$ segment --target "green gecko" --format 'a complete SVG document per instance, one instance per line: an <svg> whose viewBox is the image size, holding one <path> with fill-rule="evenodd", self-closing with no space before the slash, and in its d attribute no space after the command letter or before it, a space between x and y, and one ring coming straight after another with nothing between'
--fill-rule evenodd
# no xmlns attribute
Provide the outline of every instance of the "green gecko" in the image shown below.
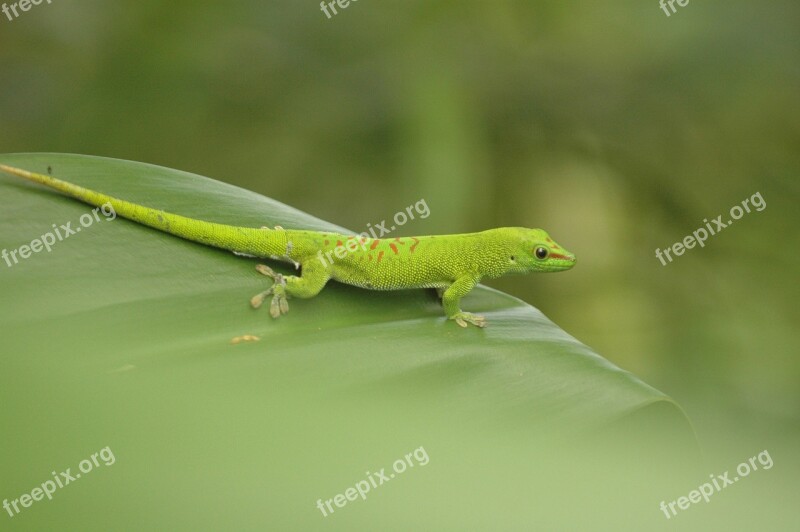
<svg viewBox="0 0 800 532"><path fill-rule="evenodd" d="M256 266L257 271L273 280L272 287L250 299L252 307L259 308L271 295L270 314L275 319L288 312L288 298L313 298L332 280L370 290L436 289L442 302L446 316L462 327L486 325L486 318L460 310L460 301L484 278L496 278L510 273L555 272L572 268L576 262L575 256L554 242L544 230L515 227L496 228L476 233L410 237L386 239L319 231L239 227L197 220L132 203L52 177L0 164L0 170L55 189L71 197L96 207L110 204L119 216L187 240L241 254L287 262L301 270L301 275L283 275L262 264ZM336 259L330 256L339 247ZM348 254L340 253L344 246Z"/></svg>

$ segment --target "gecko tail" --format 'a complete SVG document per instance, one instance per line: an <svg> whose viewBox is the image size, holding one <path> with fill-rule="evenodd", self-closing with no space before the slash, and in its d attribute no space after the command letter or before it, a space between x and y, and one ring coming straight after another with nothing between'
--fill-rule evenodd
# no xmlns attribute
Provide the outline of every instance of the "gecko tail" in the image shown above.
<svg viewBox="0 0 800 532"><path fill-rule="evenodd" d="M95 207L111 207L116 215L158 230L187 240L249 256L266 257L285 254L286 248L285 236L279 231L263 231L259 229L234 226L214 223L186 217L126 201L49 176L6 165L0 163L0 171L52 188L66 195Z"/></svg>

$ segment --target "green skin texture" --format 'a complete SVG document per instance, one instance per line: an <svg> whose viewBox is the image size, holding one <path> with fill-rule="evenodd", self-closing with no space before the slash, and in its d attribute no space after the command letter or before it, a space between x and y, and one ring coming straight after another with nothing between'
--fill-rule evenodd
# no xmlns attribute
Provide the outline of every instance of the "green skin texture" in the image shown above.
<svg viewBox="0 0 800 532"><path fill-rule="evenodd" d="M241 254L287 262L302 270L302 275L283 276L264 265L256 266L259 272L272 278L274 282L270 288L252 298L251 305L257 309L271 295L270 313L275 319L288 311L288 297L311 299L331 280L371 290L389 290L435 288L440 295L446 316L463 327L472 324L482 328L486 323L485 318L461 310L460 301L484 278L496 278L510 273L553 272L567 270L575 265L575 256L559 246L543 230L514 227L498 228L477 233L378 239L328 232L240 227L207 222L161 211L115 198L56 178L0 164L0 170L52 188L95 207L110 204L119 216L187 240Z"/></svg>

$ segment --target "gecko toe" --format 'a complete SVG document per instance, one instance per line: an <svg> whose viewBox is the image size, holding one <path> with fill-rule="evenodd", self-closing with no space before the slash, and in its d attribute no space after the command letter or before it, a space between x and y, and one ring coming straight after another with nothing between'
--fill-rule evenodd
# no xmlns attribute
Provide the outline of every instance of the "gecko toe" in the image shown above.
<svg viewBox="0 0 800 532"><path fill-rule="evenodd" d="M264 292L258 294L252 297L250 301L251 306L255 309L260 308L263 303L266 299L271 293L271 289Z"/></svg>
<svg viewBox="0 0 800 532"><path fill-rule="evenodd" d="M259 264L255 266L257 271L258 272L273 279L277 279L280 275L278 274L268 266L264 264Z"/></svg>
<svg viewBox="0 0 800 532"><path fill-rule="evenodd" d="M281 314L279 298L277 296L272 299L270 306L270 314L272 318L279 318Z"/></svg>

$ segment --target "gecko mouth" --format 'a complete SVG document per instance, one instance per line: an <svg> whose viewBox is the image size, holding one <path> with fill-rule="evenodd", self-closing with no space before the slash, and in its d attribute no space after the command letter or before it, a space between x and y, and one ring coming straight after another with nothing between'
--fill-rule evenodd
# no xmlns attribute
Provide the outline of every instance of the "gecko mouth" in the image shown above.
<svg viewBox="0 0 800 532"><path fill-rule="evenodd" d="M549 257L551 261L548 271L562 271L570 269L575 265L576 261L575 256L571 254L567 255L563 254L557 254L551 253Z"/></svg>

